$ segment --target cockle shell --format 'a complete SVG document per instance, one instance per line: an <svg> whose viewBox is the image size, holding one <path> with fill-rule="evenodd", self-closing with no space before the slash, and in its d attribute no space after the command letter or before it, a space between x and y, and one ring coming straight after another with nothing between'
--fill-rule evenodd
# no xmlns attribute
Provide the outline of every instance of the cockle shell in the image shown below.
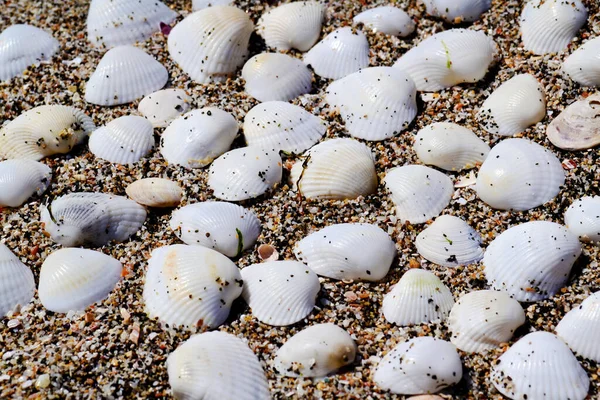
<svg viewBox="0 0 600 400"><path fill-rule="evenodd" d="M191 105L192 100L183 89L163 89L148 95L141 100L138 107L138 111L152 123L153 127L166 127L172 121L189 110Z"/></svg>
<svg viewBox="0 0 600 400"><path fill-rule="evenodd" d="M592 360L597 363L600 362L600 343L597 341L600 336L600 292L596 292L588 297L579 305L571 309L556 326L556 334L576 353L581 356Z"/></svg>
<svg viewBox="0 0 600 400"><path fill-rule="evenodd" d="M562 67L562 71L573 80L583 86L600 86L600 36L586 42L569 56L565 60Z"/></svg>
<svg viewBox="0 0 600 400"><path fill-rule="evenodd" d="M596 196L586 196L574 201L564 214L564 221L568 230L575 235L582 241L587 242L600 242L600 197Z"/></svg>
<svg viewBox="0 0 600 400"><path fill-rule="evenodd" d="M177 183L168 179L158 178L146 178L135 181L126 188L127 195L133 200L139 204L150 207L174 207L180 204L183 195L183 191Z"/></svg>
<svg viewBox="0 0 600 400"><path fill-rule="evenodd" d="M426 7L428 15L439 17L450 23L473 22L480 18L482 14L490 9L491 5L491 0L422 0Z"/></svg>
<svg viewBox="0 0 600 400"><path fill-rule="evenodd" d="M361 23L375 32L381 32L385 34L403 37L410 35L415 30L415 23L405 11L393 6L380 6L362 12L353 18L353 23Z"/></svg>
<svg viewBox="0 0 600 400"><path fill-rule="evenodd" d="M600 143L600 107L600 94L592 94L586 98L575 102L566 107L548 126L546 132L549 141L557 147L567 150L580 150L594 147Z"/></svg>
<svg viewBox="0 0 600 400"><path fill-rule="evenodd" d="M21 206L25 201L35 194L40 195L47 189L50 184L52 176L52 172L50 168L44 164L36 161L25 159L13 159L0 162L0 206L17 207Z"/></svg>
<svg viewBox="0 0 600 400"><path fill-rule="evenodd" d="M146 118L131 115L117 118L106 125L94 131L89 140L89 147L91 152L97 157L113 163L124 164L131 164L137 162L150 153L153 148L155 143L152 124Z"/></svg>
<svg viewBox="0 0 600 400"><path fill-rule="evenodd" d="M18 306L24 306L30 302L34 295L35 291L35 283L32 271L24 264L19 259L7 246L0 242L0 317L3 317Z"/></svg>

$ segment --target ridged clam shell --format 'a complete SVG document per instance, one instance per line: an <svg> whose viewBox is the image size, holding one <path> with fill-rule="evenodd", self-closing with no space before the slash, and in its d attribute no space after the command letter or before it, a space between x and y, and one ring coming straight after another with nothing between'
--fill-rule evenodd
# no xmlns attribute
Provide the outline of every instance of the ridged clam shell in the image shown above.
<svg viewBox="0 0 600 400"><path fill-rule="evenodd" d="M491 380L498 391L511 399L537 399L560 400L566 399L577 400L582 400L587 397L589 386L589 379L586 373L568 347L556 336L547 332L533 332L523 337L506 351L498 360L497 364L492 367Z"/></svg>
<svg viewBox="0 0 600 400"><path fill-rule="evenodd" d="M38 295L43 306L50 311L63 313L83 310L89 306L106 298L115 287L121 278L123 266L120 262L112 257L97 251L77 248L65 248L56 251L49 255L42 265L40 272Z"/></svg>
<svg viewBox="0 0 600 400"><path fill-rule="evenodd" d="M375 192L377 187L377 177L371 150L365 145L353 139L331 139L320 143L309 150L305 159L296 162L290 172L290 178L293 186L301 192L307 199L352 199Z"/></svg>
<svg viewBox="0 0 600 400"><path fill-rule="evenodd" d="M155 143L152 124L145 118L131 115L117 118L106 125L94 131L89 140L89 147L91 152L97 157L113 163L124 164L131 164L137 162L150 153L153 148Z"/></svg>
<svg viewBox="0 0 600 400"><path fill-rule="evenodd" d="M143 294L146 311L151 318L157 318L162 322L172 326L185 326L191 328L201 327L216 328L225 322L229 314L231 303L242 294L242 278L236 265L221 253L205 247L178 244L158 248L152 252L148 265Z"/></svg>
<svg viewBox="0 0 600 400"><path fill-rule="evenodd" d="M588 297L579 305L570 310L556 326L556 334L576 353L581 356L596 362L600 362L600 343L597 338L600 337L600 292L596 292Z"/></svg>
<svg viewBox="0 0 600 400"><path fill-rule="evenodd" d="M192 336L167 357L167 368L170 384L174 398L180 400L209 399L264 400L270 399L268 384L264 372L258 359L244 341L231 334L216 331L204 333Z"/></svg>
<svg viewBox="0 0 600 400"><path fill-rule="evenodd" d="M163 89L148 95L141 100L138 107L138 111L152 123L153 127L165 127L176 118L190 110L192 100L183 89Z"/></svg>
<svg viewBox="0 0 600 400"><path fill-rule="evenodd" d="M216 158L229 149L239 129L237 122L232 115L215 107L208 107L197 110L193 110L175 119L165 130L161 138L161 153L168 163L183 166L187 168L200 168L209 164Z"/></svg>
<svg viewBox="0 0 600 400"><path fill-rule="evenodd" d="M439 17L450 23L473 22L480 18L482 14L490 9L491 5L491 0L422 0L426 7L428 15Z"/></svg>
<svg viewBox="0 0 600 400"><path fill-rule="evenodd" d="M201 202L188 205L173 212L170 222L170 227L184 243L191 245L199 245L213 249L229 257L237 257L245 250L253 246L260 233L260 221L251 211L235 204L224 202Z"/></svg>
<svg viewBox="0 0 600 400"><path fill-rule="evenodd" d="M168 37L168 50L171 57L190 78L199 83L207 83L213 80L222 80L236 71L244 62L248 54L248 42L255 26L246 13L237 8L228 6L214 6L192 13L173 28Z"/></svg>
<svg viewBox="0 0 600 400"><path fill-rule="evenodd" d="M104 245L111 241L120 242L124 241L140 229L146 218L146 212L144 208L135 202L124 197L100 193L71 193L55 199L50 205L41 207L41 221L44 225L45 231L50 234L52 240L67 247L74 247L87 244L99 247Z"/></svg>
<svg viewBox="0 0 600 400"><path fill-rule="evenodd" d="M564 214L564 221L568 230L575 235L582 241L587 242L600 242L600 197L596 196L586 196L574 201Z"/></svg>
<svg viewBox="0 0 600 400"><path fill-rule="evenodd" d="M586 42L569 56L565 60L562 67L563 72L576 82L584 86L600 86L600 36Z"/></svg>
<svg viewBox="0 0 600 400"><path fill-rule="evenodd" d="M520 304L506 293L492 290L479 290L467 294L461 297L451 310L448 320L448 328L452 332L451 341L458 349L471 353L480 353L497 348L502 343L508 342L512 337L516 329L525 323L525 314Z"/></svg>
<svg viewBox="0 0 600 400"><path fill-rule="evenodd" d="M548 139L557 147L567 150L580 150L594 147L600 143L600 119L596 117L600 114L600 94L592 94L586 98L575 102L565 108L548 126L546 132Z"/></svg>
<svg viewBox="0 0 600 400"><path fill-rule="evenodd" d="M312 233L298 242L294 249L294 253L299 260L307 264L313 271L319 275L341 280L354 280L379 281L385 277L396 255L396 248L394 243L386 232L375 225L367 224L356 224L347 223L332 225Z"/></svg>
<svg viewBox="0 0 600 400"><path fill-rule="evenodd" d="M567 282L569 274L574 263L581 253L582 249L578 239L563 226L549 221L534 221L514 226L508 229L494 239L487 248L483 260L484 270L486 278L493 289L505 291L518 301L526 302L537 301L551 297Z"/></svg>
<svg viewBox="0 0 600 400"><path fill-rule="evenodd" d="M289 101L303 94L310 92L311 88L312 73L302 61L287 55L278 53L262 53L253 57L246 62L242 70L242 78L246 81L245 86L246 92L261 102L272 101Z"/></svg>
<svg viewBox="0 0 600 400"><path fill-rule="evenodd" d="M241 273L244 283L242 296L250 307L254 317L265 324L277 326L291 325L305 318L314 309L316 298L320 289L320 284L317 275L305 265L296 261L271 261L258 264L254 264L242 269Z"/></svg>
<svg viewBox="0 0 600 400"><path fill-rule="evenodd" d="M373 67L361 70L336 81L329 85L326 92L326 100L330 106L339 110L349 134L354 137L372 141L385 140L398 134L403 130L407 128L417 114L416 90L411 78L401 71L390 67Z"/></svg>
<svg viewBox="0 0 600 400"><path fill-rule="evenodd" d="M32 160L22 159L14 159L0 162L0 206L17 207L21 206L25 201L35 194L40 195L45 191L50 184L52 176L52 172L50 168L44 164Z"/></svg>
<svg viewBox="0 0 600 400"><path fill-rule="evenodd" d="M15 309L18 305L24 306L30 302L34 295L35 291L35 283L33 274L29 268L19 260L17 256L13 254L10 249L0 242L0 317L4 316Z"/></svg>
<svg viewBox="0 0 600 400"><path fill-rule="evenodd" d="M444 122L440 122L431 124L420 130L417 134L415 138L414 150L419 158L424 164L431 165L450 171L458 171L464 169L473 168L484 161L490 151L490 147L474 133L470 130L457 124Z"/></svg>
<svg viewBox="0 0 600 400"><path fill-rule="evenodd" d="M385 174L384 183L391 194L391 198L395 205L397 215L401 222L408 221L413 224L423 223L434 217L438 216L441 212L450 202L454 189L452 181L448 176L432 168L419 165L407 165L391 169Z"/></svg>
<svg viewBox="0 0 600 400"><path fill-rule="evenodd" d="M431 272L419 269L409 269L384 297L382 307L382 311L386 320L401 326L407 326L445 320L454 304L453 296L445 284L435 275Z"/></svg>
<svg viewBox="0 0 600 400"><path fill-rule="evenodd" d="M418 91L438 91L465 82L473 83L483 79L493 61L496 47L492 39L480 31L475 31L464 29L452 29L435 34L426 39L400 57L393 66L406 72L415 82Z"/></svg>
<svg viewBox="0 0 600 400"><path fill-rule="evenodd" d="M565 175L561 163L552 152L536 143L525 139L507 139L494 146L479 171L475 188L480 199L495 209L520 211L535 208L551 200L558 194L565 179Z"/></svg>
<svg viewBox="0 0 600 400"><path fill-rule="evenodd" d="M59 48L59 42L48 33L34 26L22 24L16 24L8 27L0 33L0 81L8 80L23 73L29 66L38 64L43 61L49 61Z"/></svg>
<svg viewBox="0 0 600 400"><path fill-rule="evenodd" d="M0 128L0 156L10 159L19 158L38 160L51 155L68 153L74 146L79 144L96 128L91 118L82 111L72 107L56 105L44 105L26 111L9 123Z"/></svg>
<svg viewBox="0 0 600 400"><path fill-rule="evenodd" d="M127 195L133 200L139 204L151 207L174 207L180 204L183 195L183 191L177 183L168 179L158 178L146 178L135 181L126 188Z"/></svg>
<svg viewBox="0 0 600 400"><path fill-rule="evenodd" d="M381 32L385 34L403 37L410 35L415 30L415 23L405 11L393 6L380 6L362 12L354 17L353 22L356 23L362 23L375 32Z"/></svg>

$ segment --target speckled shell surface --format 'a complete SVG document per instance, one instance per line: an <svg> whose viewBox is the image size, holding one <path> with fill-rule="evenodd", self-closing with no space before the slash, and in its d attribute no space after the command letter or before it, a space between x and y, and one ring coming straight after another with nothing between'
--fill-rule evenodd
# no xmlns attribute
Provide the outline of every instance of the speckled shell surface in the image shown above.
<svg viewBox="0 0 600 400"><path fill-rule="evenodd" d="M165 127L176 118L190 110L192 99L183 89L163 89L146 96L141 100L138 106L138 111L152 123L153 127Z"/></svg>
<svg viewBox="0 0 600 400"><path fill-rule="evenodd" d="M586 196L574 201L565 212L564 217L564 222L568 230L579 238L582 242L596 242L600 241L600 196Z"/></svg>
<svg viewBox="0 0 600 400"><path fill-rule="evenodd" d="M584 99L576 101L565 108L547 127L546 132L548 139L554 145L559 148L567 150L581 150L594 147L600 144L600 119L596 117L600 114L600 94L592 94Z"/></svg>
<svg viewBox="0 0 600 400"><path fill-rule="evenodd" d="M480 18L482 14L490 9L491 5L491 0L422 0L426 7L427 14L441 18L450 23L473 22Z"/></svg>
<svg viewBox="0 0 600 400"><path fill-rule="evenodd" d="M35 283L32 271L24 264L19 259L7 246L0 242L0 316L3 317L18 306L26 306L32 299L35 292Z"/></svg>
<svg viewBox="0 0 600 400"><path fill-rule="evenodd" d="M50 168L44 164L32 160L24 159L12 159L0 162L0 206L18 207L35 194L40 195L45 191L50 184L52 176L52 172Z"/></svg>
<svg viewBox="0 0 600 400"><path fill-rule="evenodd" d="M113 163L124 164L131 164L137 162L150 153L153 148L155 143L152 124L146 119L142 117L129 115L117 118L106 125L94 131L89 140L89 147L91 152L97 157Z"/></svg>
<svg viewBox="0 0 600 400"><path fill-rule="evenodd" d="M392 6L379 6L362 12L354 17L353 22L363 24L374 32L381 32L385 34L403 37L410 35L415 30L415 23L405 11L399 8Z"/></svg>
<svg viewBox="0 0 600 400"><path fill-rule="evenodd" d="M596 362L600 362L600 342L597 340L600 335L600 292L596 292L587 297L582 303L573 307L562 319L558 324L555 329L557 336L563 340L576 354Z"/></svg>
<svg viewBox="0 0 600 400"><path fill-rule="evenodd" d="M133 200L139 204L150 207L175 207L180 203L183 195L183 190L177 183L169 179L157 178L145 178L136 181L127 186L126 191L127 195Z"/></svg>
<svg viewBox="0 0 600 400"><path fill-rule="evenodd" d="M570 78L581 85L586 86L600 86L600 37L596 37L586 42L568 57L565 60L562 67L562 71Z"/></svg>

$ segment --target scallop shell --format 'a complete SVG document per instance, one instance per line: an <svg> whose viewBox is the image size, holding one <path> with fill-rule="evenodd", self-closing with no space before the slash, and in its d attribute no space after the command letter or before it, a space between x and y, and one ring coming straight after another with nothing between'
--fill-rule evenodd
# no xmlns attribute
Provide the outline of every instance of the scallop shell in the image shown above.
<svg viewBox="0 0 600 400"><path fill-rule="evenodd" d="M600 242L600 196L586 196L574 201L564 214L564 222L569 231L578 237L581 241L588 242Z"/></svg>
<svg viewBox="0 0 600 400"><path fill-rule="evenodd" d="M338 109L344 121L349 134L354 137L372 141L385 140L398 134L410 124L417 114L416 90L411 78L401 71L390 67L371 67L349 75L330 84L326 91L326 100L331 107Z"/></svg>
<svg viewBox="0 0 600 400"><path fill-rule="evenodd" d="M177 183L168 179L156 178L146 178L135 181L126 188L127 195L133 200L139 204L151 207L174 207L180 204L183 195L183 191Z"/></svg>
<svg viewBox="0 0 600 400"><path fill-rule="evenodd" d="M121 278L123 266L120 262L112 257L97 251L77 248L65 248L56 251L49 255L42 265L40 272L38 295L43 306L50 311L64 313L83 310L94 303L104 300L115 287Z"/></svg>
<svg viewBox="0 0 600 400"><path fill-rule="evenodd" d="M131 164L137 162L150 153L153 148L155 143L152 124L146 119L142 117L129 115L118 118L110 122L106 125L94 131L89 140L89 147L91 152L97 157L113 163L124 164Z"/></svg>
<svg viewBox="0 0 600 400"><path fill-rule="evenodd" d="M491 6L491 0L422 0L426 7L427 13L432 16L441 18L450 23L472 22L478 20L482 14L489 10Z"/></svg>
<svg viewBox="0 0 600 400"><path fill-rule="evenodd" d="M35 194L39 196L45 191L50 184L52 176L51 169L44 164L32 160L22 159L14 159L0 162L0 206L19 207Z"/></svg>
<svg viewBox="0 0 600 400"><path fill-rule="evenodd" d="M562 67L563 72L571 79L583 86L600 86L600 36L586 42L569 56L565 60Z"/></svg>
<svg viewBox="0 0 600 400"><path fill-rule="evenodd" d="M579 150L591 148L600 144L600 119L596 117L600 114L600 94L592 94L586 98L575 102L565 108L548 126L546 132L549 141L557 147L567 150Z"/></svg>
<svg viewBox="0 0 600 400"><path fill-rule="evenodd" d="M242 296L251 308L253 317L266 324L276 326L284 326L293 324L305 318L313 310L320 287L319 279L315 273L302 263L294 261L272 261L251 265L242 269L241 273L244 283Z"/></svg>
<svg viewBox="0 0 600 400"><path fill-rule="evenodd" d="M393 6L380 6L362 12L353 18L353 23L361 23L375 32L381 32L388 35L406 37L415 31L415 23L405 11Z"/></svg>
<svg viewBox="0 0 600 400"><path fill-rule="evenodd" d="M495 238L488 247L483 258L484 270L487 279L492 289L505 291L518 301L527 302L543 300L552 296L560 290L566 283L572 267L582 251L581 245L576 236L571 233L563 226L549 221L534 221L511 227Z"/></svg>
<svg viewBox="0 0 600 400"><path fill-rule="evenodd" d="M220 6L229 6L233 4L235 2L232 0L192 0L192 10L194 11L198 11L209 7Z"/></svg>
<svg viewBox="0 0 600 400"><path fill-rule="evenodd" d="M146 210L135 202L124 197L100 193L71 193L58 198L47 206L41 206L41 218L45 230L55 242L67 247L76 247L84 244L88 244L97 247L103 246L111 241L123 242L140 229L146 217Z"/></svg>
<svg viewBox="0 0 600 400"><path fill-rule="evenodd" d="M163 89L148 95L141 100L138 107L138 111L152 123L153 127L167 127L171 121L190 110L192 100L183 89Z"/></svg>
<svg viewBox="0 0 600 400"><path fill-rule="evenodd" d="M19 260L17 256L12 253L10 249L0 242L0 317L4 317L19 306L26 306L32 299L35 292L35 283L33 274L29 268Z"/></svg>
<svg viewBox="0 0 600 400"><path fill-rule="evenodd" d="M556 334L575 352L582 357L593 360L597 363L600 362L600 343L597 341L600 336L600 292L596 292L584 300L580 305L573 308L563 318L556 327Z"/></svg>
<svg viewBox="0 0 600 400"><path fill-rule="evenodd" d="M205 247L177 244L158 248L153 251L150 258L146 275L143 296L147 313L152 318L156 318L170 326L185 326L191 328L201 327L213 329L224 323L229 314L232 302L242 294L242 278L236 265L224 255Z"/></svg>

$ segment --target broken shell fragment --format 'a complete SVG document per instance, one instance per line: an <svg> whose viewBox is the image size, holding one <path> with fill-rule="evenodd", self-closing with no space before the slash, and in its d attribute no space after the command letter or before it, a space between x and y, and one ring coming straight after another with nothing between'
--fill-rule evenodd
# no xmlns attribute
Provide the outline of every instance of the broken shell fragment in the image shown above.
<svg viewBox="0 0 600 400"><path fill-rule="evenodd" d="M113 163L124 164L132 164L138 162L144 157L149 154L155 144L152 124L146 119L142 117L129 115L117 118L106 125L95 130L92 134L89 140L89 147L91 152L97 157Z"/></svg>
<svg viewBox="0 0 600 400"><path fill-rule="evenodd" d="M361 23L375 32L380 32L389 35L405 37L411 34L415 28L415 23L405 11L393 6L380 6L362 12L354 17L353 22L356 23Z"/></svg>
<svg viewBox="0 0 600 400"><path fill-rule="evenodd" d="M36 161L25 159L12 159L0 162L0 206L19 207L35 194L40 195L47 189L50 184L52 176L52 172L50 168L44 164Z"/></svg>
<svg viewBox="0 0 600 400"><path fill-rule="evenodd" d="M183 191L177 183L168 179L158 178L146 178L135 181L126 188L127 195L133 200L139 204L150 207L156 207L160 208L167 207L174 207L180 204L183 195Z"/></svg>
<svg viewBox="0 0 600 400"><path fill-rule="evenodd" d="M152 123L153 127L165 127L176 118L185 113L190 109L192 100L183 89L163 89L148 95L141 100L138 107L138 111Z"/></svg>
<svg viewBox="0 0 600 400"><path fill-rule="evenodd" d="M567 106L548 126L546 132L549 141L557 147L566 150L581 150L591 148L600 144L600 102L600 94L592 94L586 98L575 102Z"/></svg>
<svg viewBox="0 0 600 400"><path fill-rule="evenodd" d="M0 242L0 317L4 317L19 306L26 306L32 299L35 292L35 283L33 274L29 267L22 263L16 255L6 246Z"/></svg>

